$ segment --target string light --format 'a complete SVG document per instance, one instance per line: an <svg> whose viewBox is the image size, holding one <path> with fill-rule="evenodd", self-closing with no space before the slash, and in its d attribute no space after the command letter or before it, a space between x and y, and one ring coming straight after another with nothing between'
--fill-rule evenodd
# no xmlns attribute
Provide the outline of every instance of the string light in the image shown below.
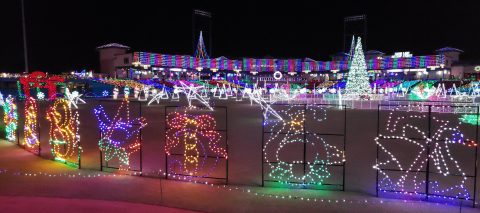
<svg viewBox="0 0 480 213"><path fill-rule="evenodd" d="M221 135L216 130L216 120L210 115L205 114L201 115L193 115L185 113L172 112L167 115L167 121L166 142L165 151L167 155L172 155L174 148L179 148L182 143L184 152L183 157L184 158L183 162L173 161L171 164L177 163L181 165L182 174L183 173L194 176L200 176L199 172L203 171L208 155L210 149L216 155L214 164L207 173L206 171L203 176L207 176L214 170L220 158L221 157L227 159L228 157L226 149L220 147L219 143L221 139ZM208 148L205 148L203 141L208 141ZM173 169L173 165L169 167Z"/></svg>
<svg viewBox="0 0 480 213"><path fill-rule="evenodd" d="M269 133L273 134L266 142L263 147L264 159L270 168L269 177L276 181L284 184L299 185L322 185L325 179L331 176L328 166L338 164L342 164L345 160L344 152L336 147L328 143L317 134L313 134L313 139L304 135L309 133L305 130L306 113L312 111L312 119L317 122L322 122L326 120L326 109L319 106L311 105L313 106L307 106L306 110L302 109L298 109L298 106L290 106L286 109L277 111L286 119L282 120L274 118L267 118L264 124L267 128ZM314 152L313 161L305 161L301 160L290 162L286 162L281 158L280 153L284 151L290 144L306 143L313 148ZM297 165L302 165L307 164L305 174L301 175L295 175L294 168ZM269 155L273 150L275 158L271 161Z"/></svg>
<svg viewBox="0 0 480 213"><path fill-rule="evenodd" d="M429 159L433 161L433 167L436 173L446 176L451 174L461 176L460 182L450 187L441 188L441 183L437 181L429 182L430 186L428 190L432 190L434 195L426 194L431 197L450 198L447 196L438 196L447 193L455 193L454 198L469 200L471 195L465 183L468 177L450 151L450 146L455 145L462 145L469 147L476 148L477 143L471 140L465 139L458 126L451 126L449 121L439 119L432 117L433 127L437 127L430 138L426 132L421 130L417 125L411 124L424 119L430 119L424 114L418 115L398 116L394 117L394 113L399 111L416 109L420 112L424 111L424 106L398 106L392 110L389 114L386 127L387 132L392 133L396 133L400 130L399 135L384 135L380 134L375 140L381 152L389 157L385 160L377 161L373 168L378 170L380 177L378 185L380 191L387 192L393 191L401 194L416 195L428 193L422 191L427 182L418 180L419 174L424 173L422 170ZM416 155L411 164L407 167L386 147L388 143L392 143L392 141L413 144L417 149ZM385 168L391 164L400 171L405 173L398 178L390 177ZM407 133L413 133L421 136L416 140L407 137ZM408 192L409 184L413 185L413 192ZM408 122L399 128L399 122ZM426 153L428 147L431 153ZM380 140L386 138L386 142ZM448 165L454 165L453 169ZM424 171L430 173L431 171Z"/></svg>
<svg viewBox="0 0 480 213"><path fill-rule="evenodd" d="M25 145L30 149L36 149L39 147L40 143L38 136L38 126L37 111L38 113L36 100L32 97L28 97L25 102L25 115L24 136L23 145Z"/></svg>
<svg viewBox="0 0 480 213"><path fill-rule="evenodd" d="M129 142L129 140L138 134L140 130L147 125L146 119L142 117L133 119L130 119L129 100L125 96L115 115L111 120L105 112L103 106L100 105L94 109L94 113L99 123L99 127L101 132L101 139L99 142L99 147L104 155L105 160L107 162L116 157L120 160L120 169L125 170L130 169L130 163L129 158L131 154L139 150L141 145L140 142L140 137L136 137L133 143ZM112 139L113 134L118 132L124 133L124 137L120 139Z"/></svg>
<svg viewBox="0 0 480 213"><path fill-rule="evenodd" d="M32 86L38 89L40 88L44 88L48 89L48 96L49 100L54 100L56 97L56 84L64 82L65 78L58 76L52 76L48 77L46 73L38 71L35 71L24 77L21 77L19 81L22 86L26 100L30 97L30 89ZM39 100L41 96L42 95L38 94L36 95L40 95ZM43 94L43 97L45 97L45 94Z"/></svg>
<svg viewBox="0 0 480 213"><path fill-rule="evenodd" d="M6 136L7 140L12 141L16 141L17 138L16 133L18 122L17 105L15 104L15 100L10 94L6 99L4 105L3 104L4 116L4 120Z"/></svg>
<svg viewBox="0 0 480 213"><path fill-rule="evenodd" d="M79 116L78 112L72 112L70 106L70 101L63 99L57 99L49 109L47 113L47 119L50 123L50 130L49 134L52 154L56 160L63 162L67 162L67 160L73 156L77 152L79 157L79 147L80 135L78 134L80 122L79 121Z"/></svg>

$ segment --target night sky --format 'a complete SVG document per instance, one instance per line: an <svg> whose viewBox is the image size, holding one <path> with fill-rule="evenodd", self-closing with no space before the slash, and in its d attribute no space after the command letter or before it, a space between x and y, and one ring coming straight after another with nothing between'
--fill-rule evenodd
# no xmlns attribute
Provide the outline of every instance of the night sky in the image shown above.
<svg viewBox="0 0 480 213"><path fill-rule="evenodd" d="M114 41L131 47L135 51L147 51L174 54L193 54L192 45L192 9L203 9L213 13L213 57L223 55L230 58L270 56L280 58L301 58L308 57L318 60L329 60L330 55L343 50L343 18L347 16L366 14L368 19L368 48L382 51L388 54L398 51L411 51L414 55L431 54L438 48L449 46L464 50L463 59L480 59L480 1L474 1L385 1L347 1L297 1L265 3L259 3L255 1L223 1L219 2L181 1L107 1L51 1L25 0L30 71L37 70L57 73L77 69L98 69L98 54L94 48ZM2 28L0 35L0 71L15 72L24 71L20 0L1 0L0 5L0 20Z"/></svg>

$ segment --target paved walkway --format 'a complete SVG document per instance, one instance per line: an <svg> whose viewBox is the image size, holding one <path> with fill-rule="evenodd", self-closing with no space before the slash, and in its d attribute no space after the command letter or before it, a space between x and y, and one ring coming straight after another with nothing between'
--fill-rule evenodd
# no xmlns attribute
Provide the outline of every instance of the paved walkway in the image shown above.
<svg viewBox="0 0 480 213"><path fill-rule="evenodd" d="M113 201L97 200L66 198L38 197L8 196L0 196L0 202L1 212L29 213L34 212L65 213L65 212L72 213L98 212L107 213L156 213L160 212L165 213L188 213L193 211L184 210L153 205L137 204L133 203Z"/></svg>
<svg viewBox="0 0 480 213"><path fill-rule="evenodd" d="M207 185L144 177L128 176L89 170L78 170L59 163L38 157L10 143L0 140L0 212L66 212L154 212L187 212L180 209L208 212L300 212L356 212L459 212L461 207L435 203L397 200L380 198L349 192L337 192L314 190L304 190L252 187ZM480 212L479 209L464 207L461 212Z"/></svg>

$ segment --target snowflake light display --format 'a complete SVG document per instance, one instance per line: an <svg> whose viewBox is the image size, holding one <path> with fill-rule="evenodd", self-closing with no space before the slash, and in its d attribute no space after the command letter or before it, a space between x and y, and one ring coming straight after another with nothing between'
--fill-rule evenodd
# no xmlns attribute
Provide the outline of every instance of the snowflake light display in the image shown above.
<svg viewBox="0 0 480 213"><path fill-rule="evenodd" d="M166 142L165 151L167 155L172 155L175 149L183 149L183 160L174 160L170 161L169 168L171 172L175 172L175 167L184 174L200 177L208 176L212 172L213 172L221 157L227 159L227 151L219 145L221 138L220 133L216 131L216 123L214 118L210 115L205 114L201 115L193 115L185 113L172 112L167 115L167 121ZM216 155L214 164L206 171L204 169L207 163L208 155L211 151Z"/></svg>
<svg viewBox="0 0 480 213"><path fill-rule="evenodd" d="M57 99L49 109L47 113L47 119L50 123L50 130L49 134L50 138L51 150L52 154L56 160L60 161L65 162L74 155L76 150L78 151L78 146L80 138L78 133L79 127L78 112L72 112L70 106L70 101L63 99Z"/></svg>
<svg viewBox="0 0 480 213"><path fill-rule="evenodd" d="M105 112L103 106L99 106L94 109L94 113L99 123L99 127L101 132L101 138L99 142L99 147L103 154L105 161L109 161L116 157L119 159L120 165L120 169L129 169L130 165L130 161L129 158L132 153L139 151L141 145L139 137L136 137L140 130L147 125L146 119L142 117L133 119L130 119L129 102L127 97L125 97L113 118L111 120ZM134 142L128 142L133 138L134 138Z"/></svg>
<svg viewBox="0 0 480 213"><path fill-rule="evenodd" d="M32 149L36 149L39 147L40 143L38 135L38 124L37 113L38 113L36 100L32 97L28 97L26 101L25 102L25 115L24 136L23 145L26 145L27 148Z"/></svg>
<svg viewBox="0 0 480 213"><path fill-rule="evenodd" d="M375 139L377 145L380 153L386 156L386 159L378 159L373 168L378 170L378 190L385 192L393 192L410 195L431 194L432 196L445 197L447 193L451 197L470 200L471 195L466 184L468 177L451 151L452 147L461 145L476 148L477 144L473 141L465 139L458 126L451 125L449 121L431 117L432 126L436 128L428 137L428 130L424 131L418 123L431 118L425 113L413 113L408 111L414 109L423 110L421 105L417 107L411 106L399 106L390 112L385 129L388 135L379 134ZM442 181L426 181L422 179L422 175L426 172L439 174L445 178L450 175L459 176L460 180L448 186L442 186ZM414 150L407 151L416 155L410 162L402 162L400 156L406 152L396 152L388 146L394 143L404 143L409 146L413 145ZM399 177L388 172L393 168L402 173ZM429 159L434 165L426 170ZM403 114L395 114L403 110Z"/></svg>
<svg viewBox="0 0 480 213"><path fill-rule="evenodd" d="M106 90L105 90L102 92L102 96L107 97L109 94L110 93Z"/></svg>
<svg viewBox="0 0 480 213"><path fill-rule="evenodd" d="M10 141L14 141L17 139L16 132L18 124L18 121L17 106L14 99L10 94L5 100L3 107L4 113L4 122L6 135L6 139Z"/></svg>
<svg viewBox="0 0 480 213"><path fill-rule="evenodd" d="M293 105L281 110L276 110L285 119L281 120L276 118L267 117L264 124L265 128L272 134L265 143L263 148L264 158L264 162L268 164L270 168L269 177L278 182L287 184L314 185L321 185L325 179L330 177L331 173L329 170L329 166L337 164L342 164L345 160L344 152L335 146L328 143L323 138L316 134L309 134L306 130L305 124L307 115L315 122L322 122L326 120L326 108L314 105L299 109L298 106ZM288 147L296 144L301 144L307 146L313 150L313 160L298 160L291 162L286 162L282 157L282 153L288 152ZM301 175L294 173L294 166L305 165L304 171ZM273 161L271 156L274 156Z"/></svg>

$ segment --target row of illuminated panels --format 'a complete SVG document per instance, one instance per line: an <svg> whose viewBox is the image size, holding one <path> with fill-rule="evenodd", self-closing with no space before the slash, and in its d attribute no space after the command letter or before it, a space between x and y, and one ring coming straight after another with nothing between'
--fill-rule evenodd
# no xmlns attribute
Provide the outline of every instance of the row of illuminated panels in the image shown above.
<svg viewBox="0 0 480 213"><path fill-rule="evenodd" d="M272 72L277 71L290 72L317 71L348 70L351 62L347 60L339 61L314 61L312 60L306 61L299 59L264 59L244 58L241 60L232 60L224 58L201 59L186 55L172 55L142 52L134 52L134 64L139 65L143 65L163 67L171 67L202 70L205 69L217 70L261 72ZM445 57L442 55L431 55L427 56L417 56L406 58L392 58L390 57L370 59L366 61L367 69L372 70L403 69L409 69L435 67L442 67L445 63Z"/></svg>

